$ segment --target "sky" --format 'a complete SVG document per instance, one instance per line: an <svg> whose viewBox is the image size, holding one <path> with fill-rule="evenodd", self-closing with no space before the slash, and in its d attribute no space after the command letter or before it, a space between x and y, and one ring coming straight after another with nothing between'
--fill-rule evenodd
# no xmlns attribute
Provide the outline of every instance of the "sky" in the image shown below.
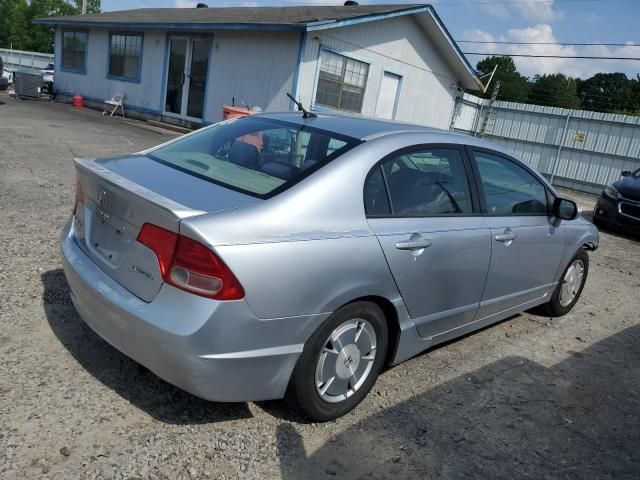
<svg viewBox="0 0 640 480"><path fill-rule="evenodd" d="M621 47L587 46L472 44L466 43L459 44L463 52L488 52L518 54L633 57L640 58L640 0L431 0L432 4L456 40L469 40L522 42L616 43L629 45ZM574 77L587 78L598 72L623 72L633 78L640 73L640 61L576 59L514 58L519 71L529 77L537 74L562 73ZM255 0L251 1L235 0L199 0L212 6L277 6L342 4L343 0ZM102 0L103 11L151 7L193 7L197 2L193 0ZM389 0L371 1L361 0L359 4L386 3L419 3L420 0ZM483 56L468 55L469 60L474 67Z"/></svg>

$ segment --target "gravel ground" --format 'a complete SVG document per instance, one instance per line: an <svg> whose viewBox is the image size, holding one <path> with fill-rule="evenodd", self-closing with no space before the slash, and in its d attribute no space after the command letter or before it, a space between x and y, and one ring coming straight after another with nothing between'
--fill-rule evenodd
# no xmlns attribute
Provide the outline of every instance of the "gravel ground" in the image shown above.
<svg viewBox="0 0 640 480"><path fill-rule="evenodd" d="M0 93L0 475L1 479L44 478L234 479L239 478L505 478L635 478L640 478L640 298L640 241L603 232L600 250L591 256L591 272L583 296L571 314L555 320L527 313L423 354L383 374L371 394L354 413L325 424L307 424L279 402L236 404L207 403L167 384L103 342L85 326L74 311L59 260L58 234L72 207L74 184L71 158L75 156L103 156L139 150L170 138L88 111L73 111L69 105L15 101Z"/></svg>

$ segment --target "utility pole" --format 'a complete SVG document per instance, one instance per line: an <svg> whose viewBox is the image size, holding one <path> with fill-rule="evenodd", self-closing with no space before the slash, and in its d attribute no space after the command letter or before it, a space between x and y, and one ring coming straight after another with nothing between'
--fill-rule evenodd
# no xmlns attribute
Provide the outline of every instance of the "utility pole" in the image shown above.
<svg viewBox="0 0 640 480"><path fill-rule="evenodd" d="M82 13L84 16L87 12L87 1L89 0L83 0L82 5Z"/></svg>

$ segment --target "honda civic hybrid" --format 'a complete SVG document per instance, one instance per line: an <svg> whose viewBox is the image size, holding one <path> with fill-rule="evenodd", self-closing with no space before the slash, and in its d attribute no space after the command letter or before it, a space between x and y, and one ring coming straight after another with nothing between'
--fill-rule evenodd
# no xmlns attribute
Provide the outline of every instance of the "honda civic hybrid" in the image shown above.
<svg viewBox="0 0 640 480"><path fill-rule="evenodd" d="M74 160L77 178L75 208L60 237L64 267L75 308L86 324L108 343L170 383L206 400L228 402L287 398L308 418L322 422L348 413L368 394L382 370L432 347L534 307L553 317L565 314L577 303L587 278L590 252L598 247L598 230L580 216L575 202L560 197L543 176L502 148L474 137L412 125L326 114L315 116L290 113L254 115L215 124L159 146L117 158Z"/></svg>

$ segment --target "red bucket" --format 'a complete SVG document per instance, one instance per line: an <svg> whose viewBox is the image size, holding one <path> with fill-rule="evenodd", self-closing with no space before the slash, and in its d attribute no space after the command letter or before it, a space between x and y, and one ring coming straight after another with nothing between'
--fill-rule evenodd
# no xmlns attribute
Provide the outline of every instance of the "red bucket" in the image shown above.
<svg viewBox="0 0 640 480"><path fill-rule="evenodd" d="M72 98L74 108L83 108L84 104L83 101L83 97L78 94L77 94Z"/></svg>

